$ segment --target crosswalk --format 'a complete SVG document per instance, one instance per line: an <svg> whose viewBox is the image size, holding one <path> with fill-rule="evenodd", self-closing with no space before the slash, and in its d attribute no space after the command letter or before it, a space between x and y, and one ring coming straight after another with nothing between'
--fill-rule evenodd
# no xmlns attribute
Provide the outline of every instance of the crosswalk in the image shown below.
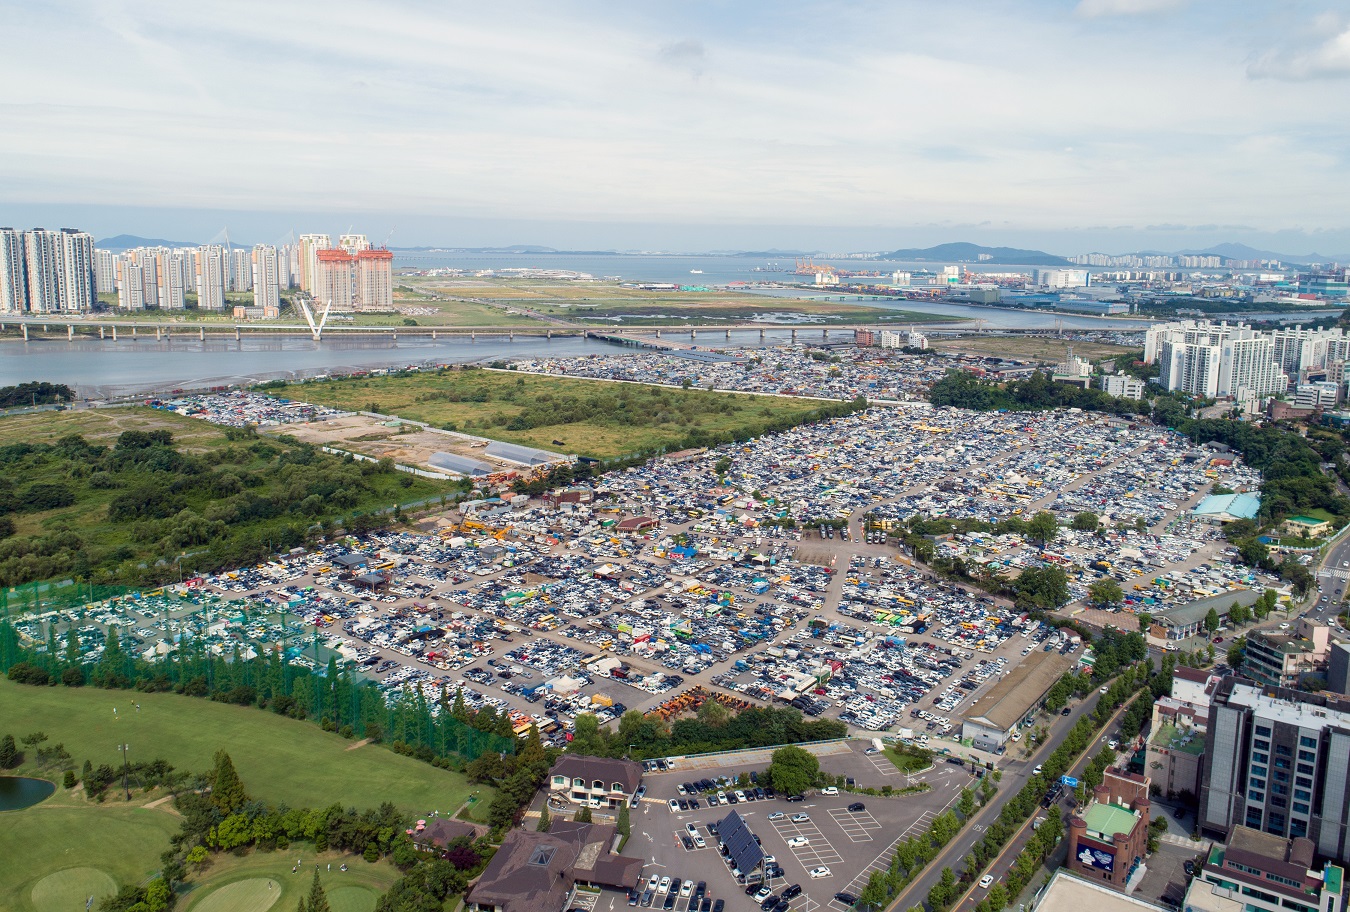
<svg viewBox="0 0 1350 912"><path fill-rule="evenodd" d="M1335 569L1324 569L1315 574L1319 578L1333 578L1343 580L1350 580L1350 570L1337 568Z"/></svg>

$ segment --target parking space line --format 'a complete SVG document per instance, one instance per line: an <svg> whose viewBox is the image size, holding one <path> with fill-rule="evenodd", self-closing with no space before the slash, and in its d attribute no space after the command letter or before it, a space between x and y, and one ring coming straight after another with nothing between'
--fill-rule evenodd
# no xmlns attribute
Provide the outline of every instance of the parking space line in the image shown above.
<svg viewBox="0 0 1350 912"><path fill-rule="evenodd" d="M882 829L882 825L868 812L853 812L841 809L831 809L829 813L833 820L850 839L853 843L874 841L870 831Z"/></svg>
<svg viewBox="0 0 1350 912"><path fill-rule="evenodd" d="M916 831L922 831L936 815L929 811L924 811L884 850L845 887L837 892L847 892L857 896L866 885L873 870L888 870L893 855L898 845ZM831 899L828 905L838 912L849 912L850 908L835 900Z"/></svg>

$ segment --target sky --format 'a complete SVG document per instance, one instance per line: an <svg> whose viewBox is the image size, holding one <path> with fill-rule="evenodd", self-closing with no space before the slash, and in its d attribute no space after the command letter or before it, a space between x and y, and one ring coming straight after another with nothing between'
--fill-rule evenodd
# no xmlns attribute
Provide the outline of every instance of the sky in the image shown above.
<svg viewBox="0 0 1350 912"><path fill-rule="evenodd" d="M1295 254L1350 252L1350 6L1325 0L885 0L877 2L511 2L211 2L0 0L0 224L82 227L100 237L119 233L203 242L228 229L233 240L270 243L293 231L361 232L394 246L539 244L566 249L890 249L963 240L1072 252L1199 248L1227 240Z"/></svg>

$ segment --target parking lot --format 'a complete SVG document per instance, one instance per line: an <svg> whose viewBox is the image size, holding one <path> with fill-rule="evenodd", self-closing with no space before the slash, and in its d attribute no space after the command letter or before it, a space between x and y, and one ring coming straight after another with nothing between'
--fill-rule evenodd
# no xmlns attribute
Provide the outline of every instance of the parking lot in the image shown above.
<svg viewBox="0 0 1350 912"><path fill-rule="evenodd" d="M734 811L743 818L784 874L768 884L777 892L794 883L804 891L791 901L791 909L812 912L833 902L834 894L845 891L857 895L871 871L887 866L895 846L905 837L923 830L959 797L960 788L973 781L965 770L943 762L913 779L931 784L929 792L890 798L843 793L836 796L810 795L802 802L790 802L781 797L710 807L702 799L698 809L672 811L667 802L680 799L679 787L692 779L763 771L769 760L765 752L759 763L712 769L677 768L667 772L647 772L643 780L649 791L634 816L633 836L624 852L646 858L643 880L655 874L705 879L711 896L725 898L733 909L750 908L744 885L735 883L708 828ZM821 769L831 774L856 777L858 787L878 787L886 782L865 752L869 742L853 741L847 751L821 756ZM707 847L687 849L683 841L691 823ZM808 872L823 866L830 874L812 879ZM860 812L847 809L857 801L865 806ZM804 845L789 845L795 839L806 839ZM831 909L842 912L837 902Z"/></svg>

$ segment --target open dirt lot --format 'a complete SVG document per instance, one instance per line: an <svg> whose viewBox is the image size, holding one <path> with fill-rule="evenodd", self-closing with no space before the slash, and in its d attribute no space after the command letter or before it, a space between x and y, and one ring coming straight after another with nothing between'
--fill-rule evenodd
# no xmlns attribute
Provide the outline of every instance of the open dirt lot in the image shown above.
<svg viewBox="0 0 1350 912"><path fill-rule="evenodd" d="M1077 342L1048 337L992 335L981 334L931 338L929 345L938 350L978 356L989 356L1056 363L1063 361L1070 347L1075 355L1095 361L1119 356L1132 350L1126 347L1092 342Z"/></svg>
<svg viewBox="0 0 1350 912"><path fill-rule="evenodd" d="M486 455L481 439L455 433L424 428L416 424L404 423L397 427L391 427L379 420L359 414L325 421L285 425L286 433L315 446L328 446L377 458L388 458L400 464L420 467L435 471L445 471L432 465L429 460L435 452L453 453L495 466L502 471L519 471L522 466Z"/></svg>

